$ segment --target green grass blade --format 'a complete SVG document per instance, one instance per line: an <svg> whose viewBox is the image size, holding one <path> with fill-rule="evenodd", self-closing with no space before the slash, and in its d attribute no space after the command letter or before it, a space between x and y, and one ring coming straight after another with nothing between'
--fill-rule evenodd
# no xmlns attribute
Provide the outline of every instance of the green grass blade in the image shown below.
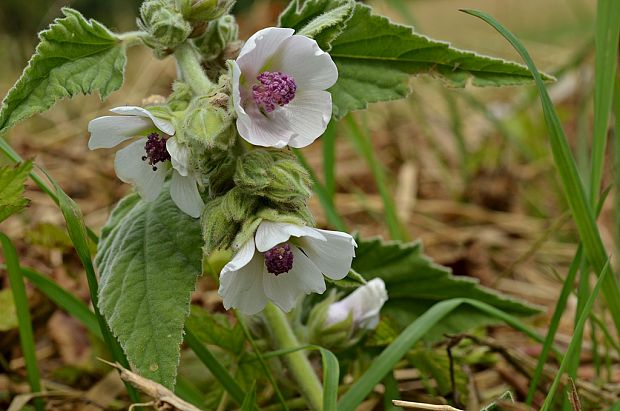
<svg viewBox="0 0 620 411"><path fill-rule="evenodd" d="M519 53L532 73L539 91L546 123L549 130L552 151L556 168L559 172L566 199L570 207L588 260L596 273L601 273L608 259L596 222L574 159L559 119L539 73L527 51L516 37L489 15L478 11L470 10L462 10L467 13L482 19L496 29ZM606 276L603 288L603 293L616 328L616 332L620 335L620 289L614 276Z"/></svg>
<svg viewBox="0 0 620 411"><path fill-rule="evenodd" d="M335 208L332 198L327 190L318 179L316 174L307 161L299 149L292 149L300 162L309 173L313 182L313 189L319 200L326 214L326 218L331 226L340 231L348 231L346 224Z"/></svg>
<svg viewBox="0 0 620 411"><path fill-rule="evenodd" d="M327 128L321 139L323 151L323 168L325 189L327 193L333 201L336 189L335 175L336 153L336 122L332 119L329 123Z"/></svg>
<svg viewBox="0 0 620 411"><path fill-rule="evenodd" d="M592 148L592 169L590 183L590 200L593 205L597 200L603 172L607 137L607 130L613 97L613 87L609 86L614 83L616 74L618 42L620 31L620 2L616 0L599 0L597 6L595 45L596 49L595 66L594 109L594 128Z"/></svg>
<svg viewBox="0 0 620 411"><path fill-rule="evenodd" d="M535 371L532 377L528 391L526 401L527 405L531 405L539 383L552 345L559 326L560 321L573 287L576 275L583 259L583 248L580 246L570 266L559 297L554 310L536 367Z"/></svg>
<svg viewBox="0 0 620 411"><path fill-rule="evenodd" d="M389 372L382 381L385 388L385 391L383 395L383 407L384 411L399 411L402 409L394 405L392 401L400 399L400 395L399 391L398 382L395 377L394 372Z"/></svg>
<svg viewBox="0 0 620 411"><path fill-rule="evenodd" d="M23 276L29 280L40 291L57 305L79 321L94 335L101 339L103 339L96 315L91 311L87 305L72 294L66 291L55 282L46 276L33 270L26 268L22 268Z"/></svg>
<svg viewBox="0 0 620 411"><path fill-rule="evenodd" d="M395 365L409 350L414 344L421 340L428 331L451 312L463 304L472 306L502 321L540 343L545 339L529 327L516 318L488 304L475 300L459 298L443 301L435 304L406 328L389 346L385 348L368 369L343 396L338 405L338 411L353 411L382 379L392 370ZM553 352L559 352L556 347L552 347Z"/></svg>
<svg viewBox="0 0 620 411"><path fill-rule="evenodd" d="M117 362L125 368L130 369L130 366L120 345L117 340L112 334L105 320L101 314L98 307L98 280L92 262L87 231L81 211L78 206L60 187L55 181L50 179L51 183L55 188L59 206L65 220L68 233L80 260L85 270L91 299L96 317L105 343L113 358ZM131 398L134 402L140 402L140 396L133 386L125 383L125 385Z"/></svg>
<svg viewBox="0 0 620 411"><path fill-rule="evenodd" d="M192 382L188 379L179 375L176 382L175 389L175 394L184 400L194 405L199 408L203 407L205 403L205 398L202 392L198 388L194 386Z"/></svg>
<svg viewBox="0 0 620 411"><path fill-rule="evenodd" d="M241 405L240 411L252 411L255 409L256 397L256 385L255 381L252 385L252 386L245 396L245 397L242 404Z"/></svg>
<svg viewBox="0 0 620 411"><path fill-rule="evenodd" d="M375 155L373 147L368 136L363 133L360 127L352 115L347 115L346 120L349 131L348 135L357 151L364 159L369 167L377 186L383 203L386 222L392 239L396 240L407 241L408 235L396 212L396 206L393 199L387 184L387 178L384 168Z"/></svg>
<svg viewBox="0 0 620 411"><path fill-rule="evenodd" d="M332 352L319 346L318 348L322 356L323 378L323 411L337 411L337 401L340 369L338 360Z"/></svg>
<svg viewBox="0 0 620 411"><path fill-rule="evenodd" d="M25 361L28 381L32 392L36 393L41 391L40 375L36 355L36 348L33 335L32 324L29 310L29 306L17 253L11 241L4 233L0 233L0 243L3 249L10 284L16 309L21 346ZM38 411L43 411L44 407L43 401L39 398L34 401L35 406Z"/></svg>
<svg viewBox="0 0 620 411"><path fill-rule="evenodd" d="M206 367L210 370L213 375L230 395L236 403L240 405L244 403L245 396L244 392L227 370L217 359L211 352L195 335L187 326L185 329L185 341L192 350Z"/></svg>
<svg viewBox="0 0 620 411"><path fill-rule="evenodd" d="M238 311L234 309L235 316L247 340L250 344L264 372L272 386L279 401L283 411L288 411L288 407L279 387L279 386L270 369L265 361L263 356L257 344L249 331L242 314Z"/></svg>
<svg viewBox="0 0 620 411"><path fill-rule="evenodd" d="M581 341L579 335L583 333L583 329L591 311L599 291L609 273L609 261L607 261L600 273L596 284L585 305L575 329L575 333L570 343L565 356L560 365L559 369L549 390L542 407L540 411L546 411L551 407L555 393L558 389L561 378L569 363L573 358L574 355L579 355L577 348Z"/></svg>

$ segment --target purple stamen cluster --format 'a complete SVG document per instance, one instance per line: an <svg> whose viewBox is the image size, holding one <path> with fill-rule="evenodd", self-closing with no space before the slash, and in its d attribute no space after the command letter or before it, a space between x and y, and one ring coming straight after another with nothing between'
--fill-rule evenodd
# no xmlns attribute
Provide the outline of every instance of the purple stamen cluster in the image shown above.
<svg viewBox="0 0 620 411"><path fill-rule="evenodd" d="M147 136L147 140L145 145L145 149L146 155L141 157L143 161L147 161L152 167L155 172L157 169L156 164L159 162L163 162L167 161L171 159L171 157L167 150L166 146L166 142L167 138L156 133L152 133Z"/></svg>
<svg viewBox="0 0 620 411"><path fill-rule="evenodd" d="M285 243L276 246L264 253L265 262L268 272L277 275L290 271L293 266L293 254L289 244Z"/></svg>
<svg viewBox="0 0 620 411"><path fill-rule="evenodd" d="M283 106L289 103L294 99L297 87L294 78L281 72L271 72L265 71L258 75L257 80L261 83L252 86L252 95L255 102L263 111L269 113L275 110L279 106Z"/></svg>

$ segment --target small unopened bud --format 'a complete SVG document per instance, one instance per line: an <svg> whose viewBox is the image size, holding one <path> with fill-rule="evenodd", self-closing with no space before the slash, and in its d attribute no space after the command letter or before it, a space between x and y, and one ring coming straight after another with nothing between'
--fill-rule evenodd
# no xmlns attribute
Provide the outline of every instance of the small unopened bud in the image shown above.
<svg viewBox="0 0 620 411"><path fill-rule="evenodd" d="M207 21L216 19L229 12L236 0L193 0L190 8L186 16L187 19L191 21Z"/></svg>
<svg viewBox="0 0 620 411"><path fill-rule="evenodd" d="M331 325L346 320L350 315L356 327L366 329L375 329L379 322L379 314L381 309L388 298L384 282L379 278L374 278L366 284L358 288L348 296L342 300L335 303L331 304L328 310L326 320L326 325Z"/></svg>
<svg viewBox="0 0 620 411"><path fill-rule="evenodd" d="M311 193L311 182L308 174L304 167L300 164L291 153L282 150L262 149L254 149L238 160L234 179L236 184L254 195L264 197L276 203L289 203L299 200L307 200Z"/></svg>
<svg viewBox="0 0 620 411"><path fill-rule="evenodd" d="M208 148L216 147L223 150L228 149L229 140L225 134L220 140L218 137L231 126L232 118L230 111L226 108L228 101L227 96L218 93L213 96L201 98L197 99L191 103L187 111L184 130L186 138L197 142Z"/></svg>
<svg viewBox="0 0 620 411"><path fill-rule="evenodd" d="M146 0L142 5L140 9L140 14L141 18L138 22L141 29L147 32L149 36L145 37L145 42L154 49L155 53L158 57L162 57L169 53L177 46L187 39L192 31L190 23L186 21L181 10L174 0Z"/></svg>
<svg viewBox="0 0 620 411"><path fill-rule="evenodd" d="M195 40L195 45L198 47L206 61L218 60L221 65L226 59L235 59L242 44L238 39L239 29L234 16L230 15L224 15L218 19L211 21L203 34Z"/></svg>
<svg viewBox="0 0 620 411"><path fill-rule="evenodd" d="M352 293L341 301L335 302L335 294L331 295L325 300L313 308L309 317L308 326L310 343L317 344L336 351L348 348L356 343L369 330L376 328L379 322L379 313L383 305L387 300L387 294L383 280L376 278L358 288Z"/></svg>

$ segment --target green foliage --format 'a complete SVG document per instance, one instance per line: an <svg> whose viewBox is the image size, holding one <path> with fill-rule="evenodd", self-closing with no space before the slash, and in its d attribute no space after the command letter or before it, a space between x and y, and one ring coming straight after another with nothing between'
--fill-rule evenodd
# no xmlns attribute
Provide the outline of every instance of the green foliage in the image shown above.
<svg viewBox="0 0 620 411"><path fill-rule="evenodd" d="M376 277L382 278L386 285L389 299L381 312L401 327L405 327L425 312L437 302L460 297L481 301L512 315L531 315L537 313L537 309L524 303L500 294L490 289L478 285L476 279L453 276L448 269L434 263L423 254L422 246L419 242L404 244L400 242L385 242L379 239L358 241L357 257L353 260L353 268L368 279ZM477 327L498 322L496 318L467 305L456 311L452 312L423 337L428 341L441 339L444 333L459 333Z"/></svg>
<svg viewBox="0 0 620 411"><path fill-rule="evenodd" d="M354 0L292 0L289 5L282 13L279 18L279 26L293 28L298 33L315 39L321 48L326 51L330 50L332 41L340 35L346 26L346 22L348 21L352 14L355 4Z"/></svg>
<svg viewBox="0 0 620 411"><path fill-rule="evenodd" d="M17 327L18 325L18 321L12 292L10 288L0 290L0 332L8 331Z"/></svg>
<svg viewBox="0 0 620 411"><path fill-rule="evenodd" d="M449 358L445 349L439 350L433 350L427 347L422 348L417 348L409 352L406 357L408 361L423 375L422 381L431 378L437 383L437 390L440 395L445 396L452 392L452 387L450 373L450 365ZM454 367L455 388L459 395L459 403L467 403L468 393L468 376L459 365L457 358Z"/></svg>
<svg viewBox="0 0 620 411"><path fill-rule="evenodd" d="M219 313L212 313L200 307L192 306L186 325L189 329L193 330L196 336L201 342L219 347L234 354L240 354L244 347L245 339L244 331L239 323L231 325L229 320L229 316Z"/></svg>
<svg viewBox="0 0 620 411"><path fill-rule="evenodd" d="M57 19L48 29L40 33L40 42L22 75L4 99L0 113L0 132L5 131L16 123L48 109L57 101L63 98L98 91L103 99L122 86L125 62L125 45L104 26L93 20L86 20L78 11L68 8L63 8L64 18Z"/></svg>
<svg viewBox="0 0 620 411"><path fill-rule="evenodd" d="M15 167L6 166L0 168L0 223L11 215L20 211L29 204L29 200L23 197L24 188L24 184L32 168L32 162L26 161Z"/></svg>
<svg viewBox="0 0 620 411"><path fill-rule="evenodd" d="M120 342L131 364L135 366L140 374L170 388L174 385L179 357L179 347L183 338L183 327L189 311L189 300L197 277L201 272L201 236L199 223L178 209L171 199L167 185L155 201L145 203L134 194L123 199L113 212L107 225L103 230L95 263L99 270L101 279L99 291L100 302L99 306L111 329Z"/></svg>
<svg viewBox="0 0 620 411"><path fill-rule="evenodd" d="M335 116L339 119L351 111L367 108L368 103L404 98L409 92L407 82L409 75L425 73L443 79L450 87L463 87L469 82L476 86L500 86L521 84L532 81L532 77L526 67L515 63L453 48L447 43L434 40L414 32L412 28L394 23L385 17L372 14L371 8L360 3L355 4L352 17L338 19L335 9L346 7L350 3L340 0L310 0L303 3L299 1L287 8L280 19L280 25L295 28L301 33L320 39L323 47L331 48L330 53L338 68L339 76L337 83L331 88ZM316 19L327 19L327 23L319 24Z"/></svg>

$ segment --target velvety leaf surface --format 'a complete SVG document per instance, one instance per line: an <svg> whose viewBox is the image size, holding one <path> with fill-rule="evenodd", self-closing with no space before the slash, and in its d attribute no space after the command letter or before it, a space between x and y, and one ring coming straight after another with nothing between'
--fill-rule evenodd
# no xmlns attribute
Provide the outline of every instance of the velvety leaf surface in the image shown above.
<svg viewBox="0 0 620 411"><path fill-rule="evenodd" d="M385 242L379 239L358 241L357 257L353 260L353 268L367 279L379 277L385 281L389 299L382 310L382 314L387 316L396 324L403 328L407 326L437 302L455 298L468 298L484 302L513 315L532 315L540 312L537 308L479 285L476 280L469 277L461 277L453 276L448 268L436 264L423 254L421 242L405 244L398 242ZM496 319L474 308L464 306L450 314L428 333L425 339L430 340L442 339L444 333L456 334L480 326L496 323Z"/></svg>
<svg viewBox="0 0 620 411"><path fill-rule="evenodd" d="M28 161L21 164L15 167L8 166L0 167L0 223L11 215L20 211L29 204L29 200L23 197L24 189L24 184L32 168L32 163Z"/></svg>
<svg viewBox="0 0 620 411"><path fill-rule="evenodd" d="M125 47L117 37L101 24L93 20L86 20L78 11L68 8L63 8L64 18L56 19L47 30L40 32L40 42L22 75L3 100L0 116L0 133L18 122L48 109L57 101L65 97L71 97L78 94L89 94L98 90L103 99L122 86L125 63Z"/></svg>
<svg viewBox="0 0 620 411"><path fill-rule="evenodd" d="M183 327L189 312L190 295L193 290L197 276L201 273L202 241L199 222L180 211L170 198L169 189L165 188L154 202L144 202L135 194L127 197L118 204L102 234L95 263L100 273L99 306L111 329L121 344L130 362L140 374L169 388L174 386L179 358L179 350L183 337Z"/></svg>

